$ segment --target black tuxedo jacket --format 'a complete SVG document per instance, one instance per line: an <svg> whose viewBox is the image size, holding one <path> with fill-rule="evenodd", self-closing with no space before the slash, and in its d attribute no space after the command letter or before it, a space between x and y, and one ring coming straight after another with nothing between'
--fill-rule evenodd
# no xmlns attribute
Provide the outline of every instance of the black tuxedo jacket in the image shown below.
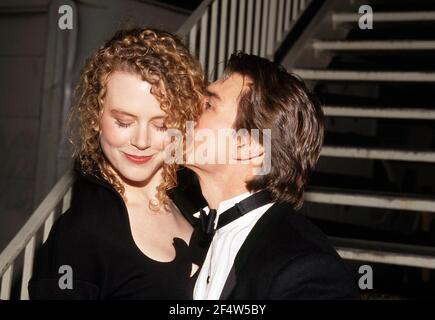
<svg viewBox="0 0 435 320"><path fill-rule="evenodd" d="M355 279L351 276L346 266L326 237L322 232L288 204L283 203L279 204L276 203L260 218L250 233L236 256L234 264L223 289L220 299L354 299L359 299L359 294Z"/></svg>

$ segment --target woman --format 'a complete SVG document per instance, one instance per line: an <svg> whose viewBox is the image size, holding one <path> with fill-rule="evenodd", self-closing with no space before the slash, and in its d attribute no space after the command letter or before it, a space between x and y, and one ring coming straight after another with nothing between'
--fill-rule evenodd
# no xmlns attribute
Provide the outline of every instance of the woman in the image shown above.
<svg viewBox="0 0 435 320"><path fill-rule="evenodd" d="M185 129L185 121L198 119L201 109L201 99L205 84L201 68L178 38L168 33L150 29L121 30L93 55L84 68L78 89L79 99L73 110L71 120L76 122L79 129L75 155L76 177L70 209L57 220L36 259L33 277L29 283L29 295L34 299L191 299L196 273L202 252L196 250L199 235L166 194L176 183L175 164L167 164L163 162L167 128Z"/></svg>

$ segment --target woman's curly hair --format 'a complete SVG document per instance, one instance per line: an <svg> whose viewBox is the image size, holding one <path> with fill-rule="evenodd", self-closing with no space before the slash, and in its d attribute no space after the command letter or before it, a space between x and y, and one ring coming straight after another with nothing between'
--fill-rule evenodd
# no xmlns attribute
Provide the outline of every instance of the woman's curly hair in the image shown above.
<svg viewBox="0 0 435 320"><path fill-rule="evenodd" d="M199 64L179 38L169 33L154 29L142 29L136 28L119 31L90 57L82 70L81 77L76 93L76 101L73 106L69 117L70 139L74 148L74 157L82 173L102 178L112 185L117 192L126 200L124 195L125 189L111 168L101 149L99 124L103 109L103 100L106 94L108 77L115 71L126 71L139 75L142 80L149 82L152 86L151 92L160 103L161 108L166 114L165 127L186 131L186 121L197 121L201 111L201 101L206 84L203 73ZM177 164L163 164L163 180L157 189L157 197L159 204L168 204L168 199L166 191L176 186L176 176Z"/></svg>

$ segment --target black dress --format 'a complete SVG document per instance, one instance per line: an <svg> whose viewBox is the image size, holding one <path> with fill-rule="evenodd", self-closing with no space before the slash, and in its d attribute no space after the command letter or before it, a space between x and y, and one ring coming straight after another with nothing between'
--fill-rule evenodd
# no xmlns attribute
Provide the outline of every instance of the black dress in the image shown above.
<svg viewBox="0 0 435 320"><path fill-rule="evenodd" d="M192 263L201 265L207 248L201 246L201 232L198 227L194 228L189 245L181 238L174 238L173 243L176 250L176 256L172 262L158 262L144 255L134 242L131 232L127 210L123 200L111 185L95 177L81 174L76 171L76 175L70 209L56 220L47 240L38 252L35 261L33 276L28 284L30 299L192 299L194 285L198 272L190 278ZM189 221L193 221L190 216Z"/></svg>

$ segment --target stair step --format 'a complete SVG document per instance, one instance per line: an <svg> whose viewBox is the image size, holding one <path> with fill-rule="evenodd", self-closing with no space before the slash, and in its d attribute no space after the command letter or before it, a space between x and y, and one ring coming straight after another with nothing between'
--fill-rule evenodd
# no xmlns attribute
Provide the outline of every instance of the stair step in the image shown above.
<svg viewBox="0 0 435 320"><path fill-rule="evenodd" d="M435 41L429 40L384 40L376 40L354 41L329 41L315 40L313 43L313 48L316 50L384 50L435 50Z"/></svg>
<svg viewBox="0 0 435 320"><path fill-rule="evenodd" d="M374 118L402 119L435 120L435 110L429 109L417 108L413 109L397 108L393 108L385 107L387 108L372 107L340 106L336 106L328 105L323 107L324 112L326 116L343 117L351 117Z"/></svg>
<svg viewBox="0 0 435 320"><path fill-rule="evenodd" d="M434 101L434 97L435 83L433 82L356 82L344 82L322 81L315 89L316 94L320 97L324 105L337 106L368 106L380 108L384 107L391 107L407 109L419 108L430 109L435 108ZM366 95L364 93L370 90L377 92L381 86L382 90L378 95Z"/></svg>
<svg viewBox="0 0 435 320"><path fill-rule="evenodd" d="M335 205L343 205L365 207L401 210L405 210L427 212L435 212L435 199L426 197L408 196L404 195L380 193L373 193L371 194L359 192L351 192L330 188L318 188L306 191L305 198L306 202Z"/></svg>
<svg viewBox="0 0 435 320"><path fill-rule="evenodd" d="M341 238L335 237L330 237L330 239L340 256L344 259L397 265L414 267L435 269L435 249L430 246L411 245L405 244L383 242L358 239Z"/></svg>
<svg viewBox="0 0 435 320"><path fill-rule="evenodd" d="M435 163L435 152L429 151L411 151L388 149L371 148L351 147L323 146L321 153L321 156L337 157L344 158L378 159L386 160L405 161L426 162Z"/></svg>
<svg viewBox="0 0 435 320"><path fill-rule="evenodd" d="M397 12L379 12L373 11L373 22L412 22L435 21L435 11L419 11ZM332 16L332 21L335 23L352 23L357 22L362 15L355 13L339 12L341 13L334 13Z"/></svg>
<svg viewBox="0 0 435 320"><path fill-rule="evenodd" d="M385 193L398 191L397 187L394 183L389 181L387 176L388 172L384 171L380 172L376 177L366 176L367 172L346 172L342 171L336 161L327 160L321 157L320 163L317 166L310 179L310 183L309 188L320 189L331 187L331 181L334 181L334 188L340 190L352 190L352 192L367 192L369 189L371 193L377 193L381 192ZM352 168L353 161L349 161L349 159L334 159L347 166L347 168ZM325 162L330 163L336 163L334 172L331 171L332 167L325 170ZM373 168L371 163L366 163L367 167Z"/></svg>
<svg viewBox="0 0 435 320"><path fill-rule="evenodd" d="M424 72L402 71L370 71L348 70L330 70L308 69L294 69L291 71L306 80L325 80L348 81L375 81L398 82L435 82L435 72Z"/></svg>

